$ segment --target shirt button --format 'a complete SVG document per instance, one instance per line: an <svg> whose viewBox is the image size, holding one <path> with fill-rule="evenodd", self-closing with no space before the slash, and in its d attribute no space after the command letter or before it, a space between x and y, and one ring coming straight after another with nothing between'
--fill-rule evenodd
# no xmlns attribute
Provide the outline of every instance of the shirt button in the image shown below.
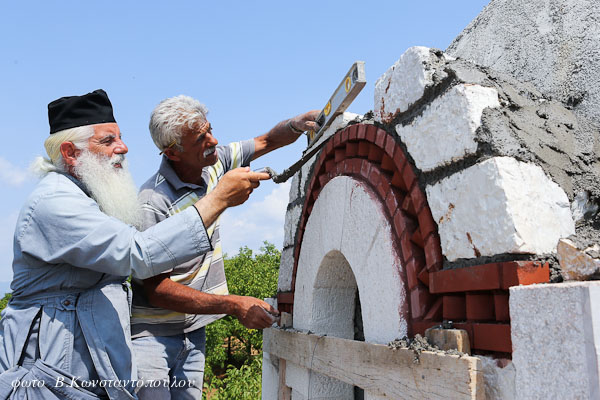
<svg viewBox="0 0 600 400"><path fill-rule="evenodd" d="M68 306L72 303L68 300L65 300L63 303L64 306Z"/></svg>

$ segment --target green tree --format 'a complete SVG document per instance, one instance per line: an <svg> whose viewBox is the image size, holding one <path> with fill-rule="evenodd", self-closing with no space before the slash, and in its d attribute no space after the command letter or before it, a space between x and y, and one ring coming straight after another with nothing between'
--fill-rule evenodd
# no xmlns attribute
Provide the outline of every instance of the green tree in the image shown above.
<svg viewBox="0 0 600 400"><path fill-rule="evenodd" d="M2 311L7 305L12 296L11 293L6 293L2 299L0 301L0 311Z"/></svg>
<svg viewBox="0 0 600 400"><path fill-rule="evenodd" d="M212 393L210 398L215 400L222 399L260 399L260 391L262 356L262 330L247 330L235 317L227 316L207 326L207 331L205 379L205 387ZM239 253L231 258L225 256L224 264L230 293L238 295L251 296L262 299L276 296L278 274L281 252L272 244L265 241L258 254L253 254L252 250L246 247L240 248Z"/></svg>

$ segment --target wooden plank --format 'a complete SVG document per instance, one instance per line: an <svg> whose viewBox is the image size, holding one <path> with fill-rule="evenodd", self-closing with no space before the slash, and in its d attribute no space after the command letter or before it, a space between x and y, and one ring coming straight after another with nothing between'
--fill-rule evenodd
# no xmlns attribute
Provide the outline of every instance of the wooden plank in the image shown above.
<svg viewBox="0 0 600 400"><path fill-rule="evenodd" d="M462 357L430 352L422 352L416 362L414 351L406 349L392 349L387 346L331 337L267 328L263 334L263 350L271 354L303 367L353 385L358 386L371 393L396 399L485 399L481 364L478 358L467 356Z"/></svg>
<svg viewBox="0 0 600 400"><path fill-rule="evenodd" d="M291 389L286 386L286 359L279 359L279 375L278 400L291 400Z"/></svg>

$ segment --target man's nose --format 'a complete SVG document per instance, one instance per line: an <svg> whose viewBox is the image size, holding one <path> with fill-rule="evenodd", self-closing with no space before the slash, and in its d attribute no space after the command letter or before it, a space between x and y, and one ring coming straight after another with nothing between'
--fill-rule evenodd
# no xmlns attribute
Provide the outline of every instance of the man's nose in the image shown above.
<svg viewBox="0 0 600 400"><path fill-rule="evenodd" d="M119 154L125 154L128 152L128 148L125 144L121 139L119 139L114 150L114 153Z"/></svg>
<svg viewBox="0 0 600 400"><path fill-rule="evenodd" d="M209 144L212 146L216 146L218 143L218 141L212 133L208 133Z"/></svg>

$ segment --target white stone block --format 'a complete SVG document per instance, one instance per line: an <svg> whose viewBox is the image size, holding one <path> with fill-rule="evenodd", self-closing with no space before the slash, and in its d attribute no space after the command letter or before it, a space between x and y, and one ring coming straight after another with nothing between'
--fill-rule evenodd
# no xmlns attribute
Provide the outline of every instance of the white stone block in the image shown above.
<svg viewBox="0 0 600 400"><path fill-rule="evenodd" d="M278 367L279 365L278 358L273 356L272 358L268 352L263 352L262 377L262 383L261 400L270 400L277 399L278 394L279 378L279 374Z"/></svg>
<svg viewBox="0 0 600 400"><path fill-rule="evenodd" d="M559 186L547 177L539 166L521 162L509 157L495 157L456 173L426 188L428 202L433 216L438 225L443 254L451 261L461 258L472 258L507 253L541 254L555 252L558 239L574 234L574 225L567 196Z"/></svg>
<svg viewBox="0 0 600 400"><path fill-rule="evenodd" d="M292 276L293 272L294 260L294 247L288 247L283 249L281 255L279 272L278 281L278 291L285 292L291 291Z"/></svg>
<svg viewBox="0 0 600 400"><path fill-rule="evenodd" d="M557 249L557 257L559 261L562 275L565 280L584 280L588 279L600 271L600 260L591 257L583 251L578 249L576 245L571 241L567 239L561 239L558 244ZM594 250L598 251L598 244L595 244Z"/></svg>
<svg viewBox="0 0 600 400"><path fill-rule="evenodd" d="M423 171L428 171L461 159L476 152L477 146L475 139L475 133L481 124L481 117L484 109L490 107L499 107L498 93L495 89L476 85L467 85L461 84L454 87L442 96L435 99L419 117L415 118L411 124L405 126L397 125L396 130L414 160L417 167Z"/></svg>
<svg viewBox="0 0 600 400"><path fill-rule="evenodd" d="M303 205L299 204L287 210L285 217L284 232L284 236L283 247L286 247L295 245L296 236L297 230L302 212Z"/></svg>
<svg viewBox="0 0 600 400"><path fill-rule="evenodd" d="M386 123L391 121L397 113L406 111L411 105L422 97L426 87L433 84L433 77L434 69L431 65L431 60L436 56L432 55L429 48L416 46L409 48L392 67L391 67L375 82L374 98L374 116L376 121Z"/></svg>
<svg viewBox="0 0 600 400"><path fill-rule="evenodd" d="M516 398L524 399L599 399L600 395L598 375L600 356L600 282L570 282L566 283L510 287L511 336L513 348L513 360L516 370Z"/></svg>
<svg viewBox="0 0 600 400"><path fill-rule="evenodd" d="M497 360L493 358L484 356L477 356L481 361L481 365L484 379L486 399L493 400L511 400L516 399L515 394L515 379L516 373L514 363L509 362L509 364L502 368L497 365Z"/></svg>

